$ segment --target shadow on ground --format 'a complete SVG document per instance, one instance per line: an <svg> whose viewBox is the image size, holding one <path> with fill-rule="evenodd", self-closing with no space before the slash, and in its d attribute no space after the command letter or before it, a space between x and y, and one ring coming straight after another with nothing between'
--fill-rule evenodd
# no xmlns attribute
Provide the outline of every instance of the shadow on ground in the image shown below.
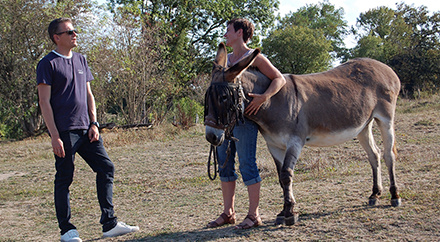
<svg viewBox="0 0 440 242"><path fill-rule="evenodd" d="M358 211L365 211L371 209L386 209L392 206L388 205L378 205L373 207L366 205L360 205L358 206L354 206L343 210L300 214L299 221L293 226L280 225L276 226L273 221L263 221L263 225L256 228L245 230L237 230L231 225L212 229L204 228L188 231L169 233L165 233L153 236L149 236L142 238L125 240L126 242L147 241L212 241L221 239L234 240L246 240L246 238L255 238L252 234L266 234L281 233L279 234L287 233L291 235L294 228L300 226L307 226L302 222L317 219L321 219L330 216L336 212L341 213L350 213ZM88 240L92 242L96 240Z"/></svg>

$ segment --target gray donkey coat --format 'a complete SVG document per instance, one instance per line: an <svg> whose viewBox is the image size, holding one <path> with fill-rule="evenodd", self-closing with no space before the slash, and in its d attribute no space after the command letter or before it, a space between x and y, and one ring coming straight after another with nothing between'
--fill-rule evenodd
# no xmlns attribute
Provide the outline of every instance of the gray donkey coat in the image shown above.
<svg viewBox="0 0 440 242"><path fill-rule="evenodd" d="M383 138L384 150L384 157L388 170L390 181L391 204L396 207L401 204L397 189L394 166L396 157L394 130L394 119L396 103L400 89L400 81L394 71L386 65L378 61L366 58L362 58L349 61L329 71L313 74L301 75L285 74L286 84L282 89L262 106L256 115L246 116L257 123L276 164L280 182L284 196L284 208L277 218L276 223L294 224L297 216L294 212L295 201L292 189L292 181L294 168L304 145L315 146L330 146L342 143L356 137L367 153L373 173L373 192L369 199L370 205L374 205L382 190L382 185L380 159L380 151L374 140L372 131L373 121L377 124ZM258 48L254 53L230 68L226 67L227 52L223 42L218 50L212 74L212 83L219 82L241 83L245 93L263 93L272 81L251 66L254 59L259 53ZM208 107L208 113L205 118L206 132L206 137L209 142L217 146L223 142L225 128L219 125L213 112L213 107ZM252 99L246 95L247 100Z"/></svg>

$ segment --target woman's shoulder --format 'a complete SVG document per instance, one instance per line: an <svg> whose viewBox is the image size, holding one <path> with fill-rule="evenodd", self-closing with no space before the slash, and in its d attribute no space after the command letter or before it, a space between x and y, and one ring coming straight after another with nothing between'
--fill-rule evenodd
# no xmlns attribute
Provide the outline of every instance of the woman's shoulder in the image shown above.
<svg viewBox="0 0 440 242"><path fill-rule="evenodd" d="M263 54L260 52L256 57L253 63L253 65L259 66L264 65L270 65L271 63L267 57Z"/></svg>

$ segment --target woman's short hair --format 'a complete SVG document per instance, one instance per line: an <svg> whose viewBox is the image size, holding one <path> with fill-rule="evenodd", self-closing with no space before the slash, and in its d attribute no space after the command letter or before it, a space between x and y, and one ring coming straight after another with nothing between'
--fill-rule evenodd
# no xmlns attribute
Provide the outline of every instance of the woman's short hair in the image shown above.
<svg viewBox="0 0 440 242"><path fill-rule="evenodd" d="M227 22L227 26L228 25L232 24L234 28L235 31L239 31L237 30L242 29L243 31L243 40L244 42L248 42L252 37L254 32L255 27L254 26L249 20L242 18L235 18Z"/></svg>

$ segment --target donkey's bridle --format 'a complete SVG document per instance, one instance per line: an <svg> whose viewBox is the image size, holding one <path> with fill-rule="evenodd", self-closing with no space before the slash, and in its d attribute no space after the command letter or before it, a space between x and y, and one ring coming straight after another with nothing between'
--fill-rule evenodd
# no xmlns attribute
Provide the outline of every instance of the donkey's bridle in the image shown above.
<svg viewBox="0 0 440 242"><path fill-rule="evenodd" d="M243 102L245 99L240 79L237 84L227 82L224 77L224 69L223 71L223 82L217 82L211 83L210 87L207 90L205 96L205 119L208 114L209 108L208 106L212 100L211 94L215 94L219 97L219 94L226 94L226 110L216 110L217 105L213 105L215 116L215 125L225 131L225 139L228 140L227 156L223 166L224 167L229 159L230 153L230 140L239 141L233 136L232 131L236 124L238 125L237 120L244 122L244 106ZM211 148L208 160L208 175L211 180L215 179L218 171L217 168L217 148L211 144ZM214 164L214 176L212 176L210 171L211 155L213 152ZM222 111L227 113L221 113Z"/></svg>
<svg viewBox="0 0 440 242"><path fill-rule="evenodd" d="M218 97L221 94L226 94L226 104L222 106L227 110L217 110L215 105L211 106L215 115L215 127L225 130L225 139L232 140L236 140L232 135L232 131L236 124L239 119L242 123L244 122L243 107L243 103L244 97L242 89L241 82L239 84L224 82L213 82L207 90L205 96L205 107L204 112L205 119L208 114L209 109L209 105L212 101L211 95L215 93Z"/></svg>

